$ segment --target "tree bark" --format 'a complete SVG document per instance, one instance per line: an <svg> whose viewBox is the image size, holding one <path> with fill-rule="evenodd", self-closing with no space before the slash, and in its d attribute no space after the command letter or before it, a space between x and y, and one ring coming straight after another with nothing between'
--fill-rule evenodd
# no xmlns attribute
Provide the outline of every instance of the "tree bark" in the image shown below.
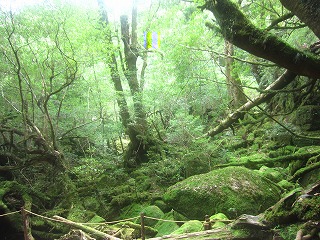
<svg viewBox="0 0 320 240"><path fill-rule="evenodd" d="M117 94L116 98L120 113L121 121L122 125L126 128L128 127L130 120L130 115L126 99L125 98L121 81L119 73L118 66L115 54L112 50L110 56L111 60L107 63L111 73L111 78L114 85L115 91L116 89ZM101 18L101 22L107 26L109 25L109 22L107 13L104 1L100 0L98 0L98 4L100 9ZM107 35L107 39L108 43L112 45L112 36L110 30Z"/></svg>
<svg viewBox="0 0 320 240"><path fill-rule="evenodd" d="M117 103L120 109L120 114L122 123L130 139L130 143L125 156L125 167L133 167L140 164L141 162L145 161L148 148L148 144L143 138L146 134L148 130L145 111L144 111L142 99L142 91L138 80L136 63L140 53L139 54L137 35L137 10L135 5L132 10L132 24L131 35L129 29L128 16L125 15L120 17L121 29L121 36L124 46L124 59L121 58L122 69L128 82L134 105L134 118L131 117L129 111L126 99L124 95L123 89L119 73L119 69L116 57L114 52L111 52L111 60L108 64L111 72L111 76L115 89L118 93L117 98ZM97 0L100 8L102 22L108 25L109 23L104 3L102 0ZM110 32L107 37L109 44L113 45ZM129 164L129 159L134 158L135 163Z"/></svg>
<svg viewBox="0 0 320 240"><path fill-rule="evenodd" d="M234 59L233 57L234 53L234 49L233 44L226 40L225 39L225 43L226 65L226 74L225 72L229 99L230 97L229 103L230 107L234 110L242 105L246 102L246 96L245 96L241 85L242 85L238 75L235 71L234 66Z"/></svg>
<svg viewBox="0 0 320 240"><path fill-rule="evenodd" d="M137 59L140 54L138 49L136 29L137 25L136 20L137 22L137 12L134 6L132 13L132 26L131 35L129 30L128 15L121 16L121 33L124 46L124 50L125 60L123 64L125 65L125 75L128 81L132 97L133 97L136 121L141 124L145 125L144 120L145 122L146 115L143 108L142 97L142 92L139 83L137 73L137 65L136 67Z"/></svg>
<svg viewBox="0 0 320 240"><path fill-rule="evenodd" d="M259 29L252 24L239 9L236 4L233 3L229 0L208 0L202 8L207 9L214 14L221 29L222 35L229 41L240 48L254 55L271 61L287 69L296 74L316 78L320 78L320 59L315 55L297 50L276 36Z"/></svg>
<svg viewBox="0 0 320 240"><path fill-rule="evenodd" d="M319 39L320 37L320 27L319 23L320 15L320 1L318 0L289 0L291 1L285 0L280 0L280 1L284 7L285 7L298 17L301 21L308 25L308 26L314 33Z"/></svg>
<svg viewBox="0 0 320 240"><path fill-rule="evenodd" d="M130 138L130 142L125 158L126 159L125 163L126 167L134 167L134 165L138 165L145 160L148 148L148 144L143 137L147 135L148 129L148 125L146 119L146 114L143 107L142 90L139 84L137 73L137 59L140 55L138 47L137 32L137 11L136 6L133 6L132 13L132 22L131 35L129 29L128 16L125 15L120 17L121 29L121 36L124 46L124 62L122 62L125 75L129 84L131 95L133 99L134 109L134 120L128 129L128 133ZM135 163L130 165L128 160L133 157L135 159Z"/></svg>

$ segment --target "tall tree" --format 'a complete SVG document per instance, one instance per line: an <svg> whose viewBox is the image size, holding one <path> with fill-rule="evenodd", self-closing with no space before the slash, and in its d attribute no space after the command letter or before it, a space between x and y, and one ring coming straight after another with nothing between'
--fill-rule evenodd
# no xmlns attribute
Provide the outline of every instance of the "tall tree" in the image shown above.
<svg viewBox="0 0 320 240"><path fill-rule="evenodd" d="M121 56L123 55L120 51L120 68L116 55L114 51L110 53L110 61L107 63L110 69L112 81L118 94L117 101L120 111L121 121L130 139L130 143L125 156L125 167L131 167L138 165L142 162L148 160L146 155L150 144L150 139L147 139L148 130L148 126L142 100L142 90L139 84L137 68L137 60L141 53L141 49L139 47L137 39L137 9L135 3L132 10L132 28L130 34L128 16L121 16L121 38L123 42L124 49L124 58ZM134 118L130 115L127 101L125 97L121 80L121 69L125 77L128 82L134 106ZM105 5L103 1L98 0L102 21L108 28L110 24L109 22ZM112 40L112 34L109 28L108 30L107 37L110 45L113 45Z"/></svg>
<svg viewBox="0 0 320 240"><path fill-rule="evenodd" d="M243 91L242 84L238 74L237 73L235 68L234 57L233 59L234 53L234 48L233 44L226 40L225 40L226 70L225 70L229 100L229 104L230 108L234 110L235 109L239 107L246 102L246 97Z"/></svg>

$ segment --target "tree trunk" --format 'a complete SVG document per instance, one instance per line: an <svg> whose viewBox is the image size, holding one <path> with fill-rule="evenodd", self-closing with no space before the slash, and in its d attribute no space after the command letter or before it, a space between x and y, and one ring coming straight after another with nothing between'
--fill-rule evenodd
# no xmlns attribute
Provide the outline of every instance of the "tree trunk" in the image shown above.
<svg viewBox="0 0 320 240"><path fill-rule="evenodd" d="M225 41L225 53L227 57L226 58L226 79L229 98L229 103L230 107L232 110L236 109L242 105L246 102L246 97L243 92L241 81L238 75L235 71L234 66L234 61L233 57L234 53L234 49L233 44L226 40Z"/></svg>
<svg viewBox="0 0 320 240"><path fill-rule="evenodd" d="M320 37L320 27L319 23L320 15L320 1L318 0L289 0L291 1L285 0L280 0L280 1L284 7L285 7L298 17L301 21L307 24L308 26L314 33L319 39Z"/></svg>
<svg viewBox="0 0 320 240"><path fill-rule="evenodd" d="M136 30L136 23L137 13L134 7L132 17L132 25L131 38L130 36L128 19L127 15L121 16L121 35L124 45L124 49L125 61L124 63L125 75L128 81L132 97L133 97L135 116L135 121L139 124L146 125L145 121L146 115L143 108L142 97L142 93L141 89L139 85L137 74L137 67L136 65L139 54L137 41Z"/></svg>
<svg viewBox="0 0 320 240"><path fill-rule="evenodd" d="M111 61L108 61L107 63L111 73L111 78L114 85L115 91L116 89L117 94L116 98L120 113L121 121L122 125L126 128L128 127L130 120L130 116L126 99L125 98L121 81L119 73L118 66L115 54L112 50L111 55ZM109 24L107 13L104 2L102 0L98 0L98 4L100 9L101 19L102 23L108 26ZM112 45L112 36L110 30L107 35L107 37L108 43Z"/></svg>
<svg viewBox="0 0 320 240"><path fill-rule="evenodd" d="M120 70L118 66L116 57L114 52L111 53L111 62L108 63L111 73L111 77L114 84L115 89L118 93L117 98L117 103L119 107L122 124L126 130L129 137L130 141L125 157L125 167L134 167L142 162L146 161L146 156L148 148L148 144L144 137L148 131L146 116L143 106L142 99L142 91L139 85L137 74L137 68L136 63L140 53L139 54L136 29L137 31L137 13L136 6L134 6L132 12L132 29L130 35L129 25L127 16L121 16L121 36L124 46L124 60L121 58L122 69L127 80L130 88L131 95L133 99L134 107L134 118L131 117L129 111L126 99L125 98L119 72ZM102 21L108 25L109 23L103 0L98 0L98 2L101 12ZM111 33L107 36L109 44L113 44ZM134 159L134 161L129 161L130 159Z"/></svg>
<svg viewBox="0 0 320 240"><path fill-rule="evenodd" d="M146 118L146 114L144 110L143 103L142 89L139 84L137 73L137 58L141 55L138 48L137 35L137 10L134 4L132 11L132 22L131 35L129 28L128 17L124 15L120 17L121 27L121 36L124 46L124 54L125 58L123 64L124 73L128 81L131 93L133 99L134 109L134 113L135 115L134 120L128 129L130 139L130 143L125 158L126 164L125 162L126 167L133 167L145 161L149 143L145 136L147 136L148 128ZM134 158L135 162L128 161L130 158Z"/></svg>
<svg viewBox="0 0 320 240"><path fill-rule="evenodd" d="M235 4L229 0L208 0L202 9L207 9L214 14L221 29L221 32L226 39L235 45L252 54L273 62L287 69L296 74L316 78L320 78L320 60L317 56L300 51L294 48L276 36L259 29L253 25L239 9L236 4Z"/></svg>

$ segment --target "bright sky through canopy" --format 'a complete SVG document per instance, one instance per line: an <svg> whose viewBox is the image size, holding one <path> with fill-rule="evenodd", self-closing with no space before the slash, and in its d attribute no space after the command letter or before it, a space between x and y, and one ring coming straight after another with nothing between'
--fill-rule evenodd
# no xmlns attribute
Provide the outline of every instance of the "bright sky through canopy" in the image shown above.
<svg viewBox="0 0 320 240"><path fill-rule="evenodd" d="M133 0L105 0L106 5L108 10L108 14L109 14L111 18L119 18L119 16L125 14L130 15L132 7ZM6 11L11 10L9 9L15 10L19 9L25 6L35 5L36 4L44 2L55 2L52 0L0 0L0 7L1 9ZM97 6L97 0L65 0L61 2L63 2L77 4L84 6ZM141 9L146 10L150 5L151 0L137 0L138 10ZM116 19L112 19L110 20L114 20Z"/></svg>

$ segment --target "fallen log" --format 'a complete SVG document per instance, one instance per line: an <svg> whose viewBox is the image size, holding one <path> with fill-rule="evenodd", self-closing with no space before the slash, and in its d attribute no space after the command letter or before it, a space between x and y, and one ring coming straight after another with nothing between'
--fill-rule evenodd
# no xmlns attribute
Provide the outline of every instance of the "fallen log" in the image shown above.
<svg viewBox="0 0 320 240"><path fill-rule="evenodd" d="M84 224L77 223L64 218L59 216L53 216L53 218L64 224L69 225L73 227L81 230L88 233L100 238L107 240L121 240L121 239L110 235L103 232L97 230L91 227L83 225Z"/></svg>

